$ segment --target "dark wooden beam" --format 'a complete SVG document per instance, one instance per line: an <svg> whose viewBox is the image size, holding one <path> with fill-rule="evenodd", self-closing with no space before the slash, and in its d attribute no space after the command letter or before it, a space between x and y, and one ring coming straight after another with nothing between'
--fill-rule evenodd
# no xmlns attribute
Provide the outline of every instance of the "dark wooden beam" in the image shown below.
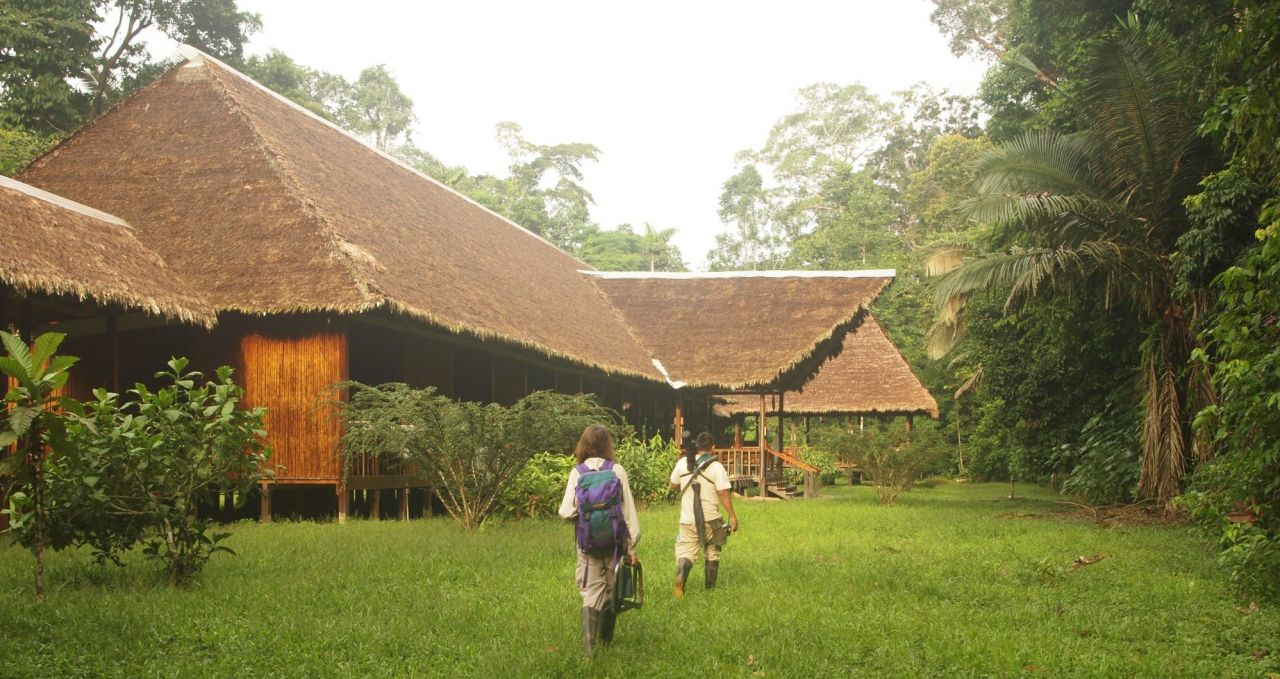
<svg viewBox="0 0 1280 679"><path fill-rule="evenodd" d="M110 332L108 316L44 324L35 329L38 333L51 332L58 332L77 337L101 335L106 335ZM164 318L144 313L125 313L116 315L116 331L129 331L177 325L182 325Z"/></svg>
<svg viewBox="0 0 1280 679"><path fill-rule="evenodd" d="M611 375L603 371L577 366L567 360L563 362L531 352L524 352L506 347L491 341L484 341L457 334L421 327L409 321L366 314L350 316L351 321L406 333L453 344L461 347L478 350L497 356L501 356L578 377L602 378L617 384L652 384L659 381L636 377Z"/></svg>

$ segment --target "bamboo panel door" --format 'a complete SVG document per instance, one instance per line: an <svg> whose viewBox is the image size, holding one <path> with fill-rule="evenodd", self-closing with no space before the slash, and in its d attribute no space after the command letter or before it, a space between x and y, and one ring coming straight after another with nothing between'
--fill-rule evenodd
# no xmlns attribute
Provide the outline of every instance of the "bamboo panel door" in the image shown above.
<svg viewBox="0 0 1280 679"><path fill-rule="evenodd" d="M248 405L267 407L266 427L277 483L338 483L342 473L336 451L342 429L329 403L339 395L331 386L348 378L346 327L342 321L328 322L322 317L302 317L259 320L242 334L240 341L242 376Z"/></svg>

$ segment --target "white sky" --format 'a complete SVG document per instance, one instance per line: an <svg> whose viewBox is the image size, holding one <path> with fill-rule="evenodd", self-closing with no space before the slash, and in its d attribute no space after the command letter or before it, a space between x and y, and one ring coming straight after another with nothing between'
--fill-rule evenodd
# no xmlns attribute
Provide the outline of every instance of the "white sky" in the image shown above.
<svg viewBox="0 0 1280 679"><path fill-rule="evenodd" d="M586 166L586 186L596 200L592 215L604 229L626 222L679 230L675 240L690 267L705 269L705 256L722 228L716 213L721 184L733 173L735 152L762 144L772 123L793 109L795 90L814 82L861 83L884 95L922 80L961 93L974 93L985 66L954 57L929 19L929 0L875 0L760 2L669 2L547 1L239 0L240 8L261 14L264 28L250 41L250 54L279 48L302 64L354 78L367 66L385 63L414 103L419 121L412 140L447 163L465 165L469 171L505 175L506 159L494 140L493 125L502 120L516 121L534 143L591 142L602 150L600 162Z"/></svg>

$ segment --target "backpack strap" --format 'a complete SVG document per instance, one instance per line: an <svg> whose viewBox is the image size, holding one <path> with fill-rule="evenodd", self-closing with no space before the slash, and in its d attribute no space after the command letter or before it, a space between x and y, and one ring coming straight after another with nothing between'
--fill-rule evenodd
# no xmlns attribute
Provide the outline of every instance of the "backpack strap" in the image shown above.
<svg viewBox="0 0 1280 679"><path fill-rule="evenodd" d="M716 457L709 455L705 455L699 459L694 469L690 474L689 480L680 491L679 495L682 496L703 472L712 462L717 461Z"/></svg>

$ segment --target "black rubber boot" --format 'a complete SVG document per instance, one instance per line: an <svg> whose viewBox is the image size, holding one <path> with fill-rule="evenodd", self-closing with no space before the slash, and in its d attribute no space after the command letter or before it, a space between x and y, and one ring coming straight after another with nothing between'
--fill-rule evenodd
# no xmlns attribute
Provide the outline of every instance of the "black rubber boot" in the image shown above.
<svg viewBox="0 0 1280 679"><path fill-rule="evenodd" d="M719 561L706 561L704 567L704 581L705 589L711 590L715 587L718 575Z"/></svg>
<svg viewBox="0 0 1280 679"><path fill-rule="evenodd" d="M686 559L679 559L677 566L676 581L673 595L677 598L682 598L684 594L685 584L693 566L692 562Z"/></svg>
<svg viewBox="0 0 1280 679"><path fill-rule="evenodd" d="M588 659L592 658L600 625L600 611L589 607L582 607L581 612L582 632L584 652Z"/></svg>
<svg viewBox="0 0 1280 679"><path fill-rule="evenodd" d="M609 645L613 640L614 631L616 620L616 616L611 606L600 612L599 642L604 645Z"/></svg>

